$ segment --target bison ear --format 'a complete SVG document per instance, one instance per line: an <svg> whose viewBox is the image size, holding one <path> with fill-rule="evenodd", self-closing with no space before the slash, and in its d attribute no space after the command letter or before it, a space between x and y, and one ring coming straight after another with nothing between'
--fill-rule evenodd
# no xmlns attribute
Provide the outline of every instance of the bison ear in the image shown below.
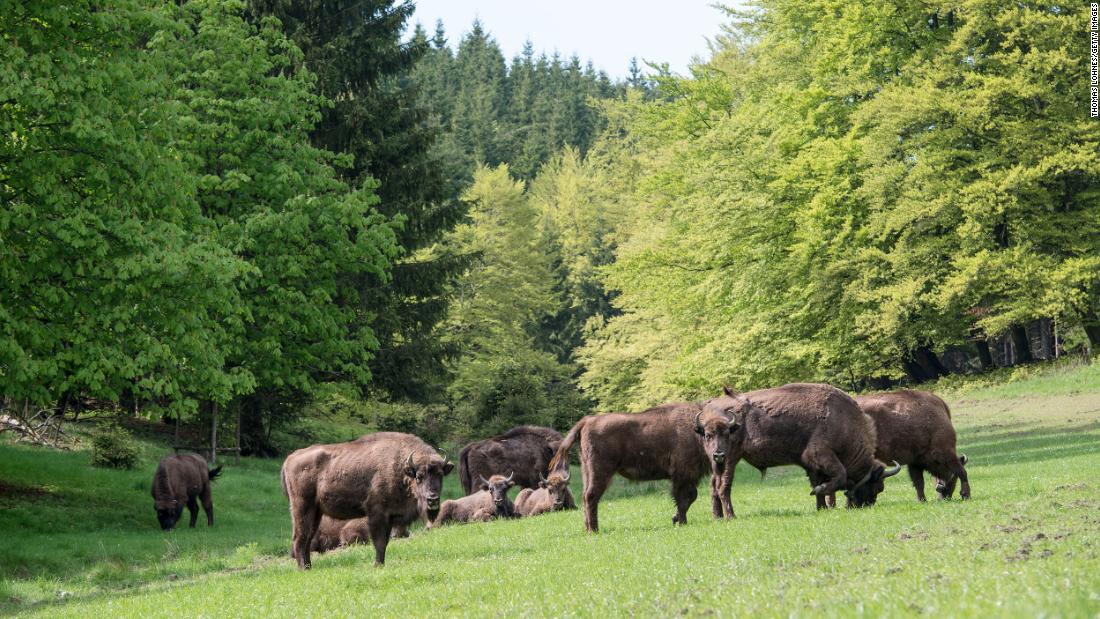
<svg viewBox="0 0 1100 619"><path fill-rule="evenodd" d="M726 396L733 397L737 395L737 392L731 387L727 385L723 387L723 392L724 392Z"/></svg>
<svg viewBox="0 0 1100 619"><path fill-rule="evenodd" d="M443 474L444 476L450 473L454 468L454 463L450 462L451 461L446 461L443 466Z"/></svg>
<svg viewBox="0 0 1100 619"><path fill-rule="evenodd" d="M411 478L416 478L417 472L415 468L411 466L407 466L405 469L405 475Z"/></svg>
<svg viewBox="0 0 1100 619"><path fill-rule="evenodd" d="M694 427L695 432L700 436L704 436L705 434L704 428L701 425L697 424Z"/></svg>
<svg viewBox="0 0 1100 619"><path fill-rule="evenodd" d="M545 480L540 480L538 483L538 487L541 488L547 488L548 484Z"/></svg>

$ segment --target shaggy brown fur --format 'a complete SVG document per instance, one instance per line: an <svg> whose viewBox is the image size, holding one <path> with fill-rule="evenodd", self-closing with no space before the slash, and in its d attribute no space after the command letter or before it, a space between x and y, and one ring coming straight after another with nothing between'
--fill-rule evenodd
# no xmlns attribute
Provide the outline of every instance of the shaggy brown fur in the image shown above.
<svg viewBox="0 0 1100 619"><path fill-rule="evenodd" d="M598 532L598 503L616 473L635 481L666 479L672 480L672 494L677 506L673 524L686 524L686 512L697 496L697 484L708 468L707 458L693 430L695 414L700 410L697 403L671 403L639 413L611 413L587 416L578 421L565 437L550 466L551 471L567 471L569 451L575 442L580 441L580 456L584 488L582 499L585 515L586 529L590 532Z"/></svg>
<svg viewBox="0 0 1100 619"><path fill-rule="evenodd" d="M550 474L549 478L541 481L538 489L525 488L520 492L515 501L515 511L518 516L529 517L552 511L577 508L569 487L569 476L568 471L555 471Z"/></svg>
<svg viewBox="0 0 1100 619"><path fill-rule="evenodd" d="M311 551L322 553L352 544L365 544L370 542L368 518L360 518L349 520L338 520L323 515L320 525L311 545ZM390 534L391 539L408 537L409 533L405 524L392 527Z"/></svg>
<svg viewBox="0 0 1100 619"><path fill-rule="evenodd" d="M839 489L846 490L854 506L872 505L884 487L883 479L897 473L900 466L889 470L874 458L875 433L873 425L853 399L841 390L822 384L790 384L785 386L739 394L727 389L725 395L705 403L696 423L696 431L703 436L703 447L712 464L712 511L716 517L734 518L730 495L735 467L742 458L762 471L775 466L797 464L807 472L819 510L827 505L826 498Z"/></svg>
<svg viewBox="0 0 1100 619"><path fill-rule="evenodd" d="M861 396L854 398L863 411L874 421L877 434L876 457L884 461L893 460L909 466L908 470L919 501L925 501L923 472L928 470L937 480L936 490L941 499L951 498L957 482L961 481L960 495L964 500L970 498L970 487L965 467L967 457L956 453L956 433L953 427L949 408L943 400L931 393L919 391L904 390L896 392Z"/></svg>
<svg viewBox="0 0 1100 619"><path fill-rule="evenodd" d="M221 472L221 467L210 470L202 457L196 454L166 456L161 460L154 475L151 492L157 517L162 529L167 530L173 529L186 505L190 513L190 527L195 527L198 513L197 500L201 499L204 512L207 516L208 526L213 526L214 518L211 491L211 483Z"/></svg>
<svg viewBox="0 0 1100 619"><path fill-rule="evenodd" d="M536 488L540 479L547 475L549 462L563 438L559 432L550 428L526 425L514 428L501 435L467 444L460 452L458 458L459 476L464 492L468 495L478 490L478 477L488 478L494 475L514 475L514 482L522 488Z"/></svg>
<svg viewBox="0 0 1100 619"><path fill-rule="evenodd" d="M421 439L409 434L386 432L378 432L347 443L320 445L298 450L288 456L282 468L283 488L289 499L293 530L292 554L304 570L310 567L310 547L323 515L342 520L368 517L369 533L375 549L375 564L383 564L392 526L410 524L419 517L434 519L439 508L439 496L443 477L453 469L453 465Z"/></svg>
<svg viewBox="0 0 1100 619"><path fill-rule="evenodd" d="M479 491L459 499L445 501L440 509L433 526L437 526L450 522L481 522L501 518L510 518L515 517L514 503L508 498L508 491L515 485L513 479L499 475L494 475L488 479L480 478Z"/></svg>

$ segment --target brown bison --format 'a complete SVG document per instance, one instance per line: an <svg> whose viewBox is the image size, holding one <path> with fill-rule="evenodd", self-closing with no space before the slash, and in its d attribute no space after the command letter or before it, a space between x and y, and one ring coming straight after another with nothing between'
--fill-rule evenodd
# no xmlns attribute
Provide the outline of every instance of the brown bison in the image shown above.
<svg viewBox="0 0 1100 619"><path fill-rule="evenodd" d="M211 492L211 482L215 480L221 472L221 466L211 470L201 456L193 454L167 456L160 461L153 478L151 492L158 521L163 530L171 530L180 518L185 504L190 512L190 527L195 527L198 514L197 499L201 499L209 526L213 526L214 520Z"/></svg>
<svg viewBox="0 0 1100 619"><path fill-rule="evenodd" d="M923 471L931 473L937 480L936 490L941 499L951 498L957 483L961 481L960 495L964 500L970 498L970 488L965 467L967 460L966 455L958 455L956 451L956 433L953 427L949 408L943 400L931 393L919 391L904 390L896 392L854 397L862 410L874 421L877 435L876 457L882 460L894 460L908 466L908 470L919 501L925 501Z"/></svg>
<svg viewBox="0 0 1100 619"><path fill-rule="evenodd" d="M852 506L860 507L874 504L884 487L884 480L900 471L898 464L888 469L874 457L875 433L873 424L849 395L831 386L822 384L790 384L785 386L739 394L727 388L723 396L706 402L696 418L695 431L703 437L703 447L712 463L712 510L715 516L734 517L730 496L735 467L742 458L762 471L775 466L797 464L806 471L819 509L827 505L826 498L840 489L844 489Z"/></svg>
<svg viewBox="0 0 1100 619"><path fill-rule="evenodd" d="M562 441L562 434L550 428L526 425L514 428L498 436L470 443L463 447L458 456L459 478L466 495L478 491L478 477L488 478L494 475L509 474L514 476L514 483L524 488L537 488L540 479L547 475L549 462Z"/></svg>
<svg viewBox="0 0 1100 619"><path fill-rule="evenodd" d="M324 515L311 545L311 551L322 553L352 544L364 544L370 541L368 518L361 518L346 520L338 520ZM391 539L409 537L407 525L397 525L392 528L390 534Z"/></svg>
<svg viewBox="0 0 1100 619"><path fill-rule="evenodd" d="M700 407L695 403L671 403L638 413L610 413L587 416L578 421L565 437L551 463L551 471L567 472L569 452L574 443L580 441L580 456L584 488L582 497L586 528L590 532L598 532L598 503L616 473L635 481L669 479L672 483L672 493L677 509L673 524L686 524L686 512L697 496L697 482L708 470L707 457L693 431L694 418Z"/></svg>
<svg viewBox="0 0 1100 619"><path fill-rule="evenodd" d="M495 475L487 479L480 477L479 491L459 499L445 501L440 509L433 526L437 526L450 522L482 522L500 518L510 518L515 517L514 503L508 498L508 492L515 484L512 476L507 477Z"/></svg>
<svg viewBox="0 0 1100 619"><path fill-rule="evenodd" d="M347 443L317 445L295 451L286 458L281 471L284 491L289 499L293 531L292 554L302 569L310 568L310 547L323 516L344 520L366 517L377 564L383 565L392 527L409 524L419 518L434 519L438 511L442 479L455 466L418 437L404 433L378 432Z"/></svg>
<svg viewBox="0 0 1100 619"><path fill-rule="evenodd" d="M548 479L540 480L539 489L524 488L515 499L515 511L517 515L525 517L534 516L547 512L568 509L576 509L576 505L572 494L569 488L569 473L567 469L563 471L555 471L551 473Z"/></svg>

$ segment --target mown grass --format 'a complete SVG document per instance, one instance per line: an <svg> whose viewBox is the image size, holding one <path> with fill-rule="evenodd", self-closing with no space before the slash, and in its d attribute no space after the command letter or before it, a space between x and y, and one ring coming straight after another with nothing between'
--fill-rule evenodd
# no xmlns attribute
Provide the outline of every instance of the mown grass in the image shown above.
<svg viewBox="0 0 1100 619"><path fill-rule="evenodd" d="M712 521L703 485L686 527L671 527L672 506L663 484L636 486L616 481L615 494L601 505L601 534L585 535L580 512L552 514L534 519L415 531L413 537L392 543L385 568L373 568L370 548L354 548L316 557L312 572L298 572L286 556L290 524L277 480L278 462L248 461L229 469L216 488L217 527L160 533L147 498L151 464L132 474L88 468L87 456L0 445L0 481L43 487L48 494L0 499L1 609L47 616L358 616L503 615L526 616L701 616L936 615L959 616L1095 616L1100 610L1100 519L1100 375L1094 366L1040 373L1010 384L948 391L973 487L974 500L918 504L904 474L890 482L878 505L868 510L815 512L804 476L795 468L772 470L763 481L753 469L739 470L733 496L739 518L730 522ZM452 476L446 490L455 494Z"/></svg>

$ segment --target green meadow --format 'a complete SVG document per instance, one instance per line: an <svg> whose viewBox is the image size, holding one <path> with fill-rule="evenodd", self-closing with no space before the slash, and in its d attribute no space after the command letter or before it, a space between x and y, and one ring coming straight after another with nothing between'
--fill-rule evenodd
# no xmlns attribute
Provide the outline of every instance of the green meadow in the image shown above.
<svg viewBox="0 0 1100 619"><path fill-rule="evenodd" d="M413 531L412 537L392 542L385 567L373 567L370 547L355 547L315 557L313 571L299 572L288 557L290 522L278 481L279 460L230 461L215 487L216 524L164 533L158 529L148 493L152 471L164 448L147 438L141 467L128 473L91 468L86 451L60 452L0 442L0 612L33 616L100 617L326 616L814 616L1091 617L1100 613L1100 373L1099 365L1003 374L981 383L939 385L952 407L973 487L973 500L917 503L906 474L893 478L873 509L816 512L802 471L787 466L762 477L748 466L739 470L733 496L738 518L724 523L711 519L704 481L686 527L671 527L672 505L664 483L631 484L618 479L601 507L601 534L587 535L579 510L521 520ZM458 495L455 475L447 479L446 496Z"/></svg>

